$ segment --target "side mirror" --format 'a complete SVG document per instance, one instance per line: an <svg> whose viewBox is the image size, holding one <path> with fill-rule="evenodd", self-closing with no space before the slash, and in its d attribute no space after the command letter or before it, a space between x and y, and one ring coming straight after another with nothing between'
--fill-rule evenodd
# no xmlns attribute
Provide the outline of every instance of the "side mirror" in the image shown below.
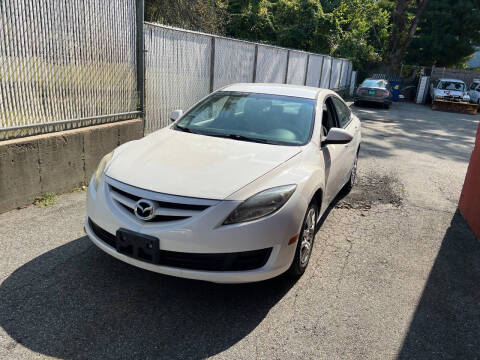
<svg viewBox="0 0 480 360"><path fill-rule="evenodd" d="M335 144L346 144L352 141L353 137L350 133L343 129L339 128L331 128L328 133L326 138L322 143L322 145Z"/></svg>
<svg viewBox="0 0 480 360"><path fill-rule="evenodd" d="M183 114L183 110L173 110L170 115L170 118L171 122L174 122L180 118Z"/></svg>

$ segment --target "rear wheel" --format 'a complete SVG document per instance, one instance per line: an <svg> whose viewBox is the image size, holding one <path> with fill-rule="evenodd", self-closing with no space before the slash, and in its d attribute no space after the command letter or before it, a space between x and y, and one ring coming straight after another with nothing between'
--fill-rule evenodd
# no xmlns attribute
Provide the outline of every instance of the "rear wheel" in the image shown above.
<svg viewBox="0 0 480 360"><path fill-rule="evenodd" d="M315 202L312 202L308 208L302 225L302 229L298 239L294 259L288 271L290 275L298 278L304 273L309 261L313 247L318 213L318 208Z"/></svg>
<svg viewBox="0 0 480 360"><path fill-rule="evenodd" d="M350 175L350 177L346 185L346 189L348 193L351 189L352 189L355 184L357 176L358 160L358 151L355 159L354 162Z"/></svg>

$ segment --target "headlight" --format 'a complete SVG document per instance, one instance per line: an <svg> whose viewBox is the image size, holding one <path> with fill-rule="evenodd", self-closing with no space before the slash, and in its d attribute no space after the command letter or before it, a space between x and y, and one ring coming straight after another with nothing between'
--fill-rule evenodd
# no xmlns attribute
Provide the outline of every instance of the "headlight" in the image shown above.
<svg viewBox="0 0 480 360"><path fill-rule="evenodd" d="M258 193L241 203L228 217L224 222L223 225L225 225L243 222L250 221L269 215L281 208L287 201L295 191L297 185L288 185L271 188Z"/></svg>
<svg viewBox="0 0 480 360"><path fill-rule="evenodd" d="M94 175L94 185L96 191L101 178L106 166L111 159L113 155L113 152L111 152L103 157L100 162L98 166Z"/></svg>

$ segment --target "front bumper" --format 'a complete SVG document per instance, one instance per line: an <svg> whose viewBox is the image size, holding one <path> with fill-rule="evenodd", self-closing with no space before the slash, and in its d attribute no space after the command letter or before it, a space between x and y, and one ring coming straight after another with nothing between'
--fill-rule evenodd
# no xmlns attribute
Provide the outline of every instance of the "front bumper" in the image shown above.
<svg viewBox="0 0 480 360"><path fill-rule="evenodd" d="M295 195L277 212L264 218L246 223L224 226L217 226L239 203L234 201L222 201L206 210L199 216L184 220L157 224L144 223L131 217L120 209L109 199L107 183L102 179L97 193L91 183L87 195L87 217L85 221L85 231L94 244L107 253L122 261L144 269L172 276L222 283L236 283L262 281L279 275L288 269L293 259L297 243L288 245L289 240L300 232L301 225L305 211L301 201L295 201ZM161 265L145 262L118 252L115 248L104 241L94 232L88 219L110 234L115 234L118 229L123 228L158 238L160 251L196 254L223 254L253 251L263 249L272 249L264 266L250 270L238 271L209 271Z"/></svg>

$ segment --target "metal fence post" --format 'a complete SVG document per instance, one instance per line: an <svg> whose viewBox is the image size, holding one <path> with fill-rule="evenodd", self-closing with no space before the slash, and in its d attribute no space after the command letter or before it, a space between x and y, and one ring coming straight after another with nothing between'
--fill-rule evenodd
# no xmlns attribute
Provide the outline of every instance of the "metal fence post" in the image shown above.
<svg viewBox="0 0 480 360"><path fill-rule="evenodd" d="M323 68L324 64L325 56L322 56L322 60L321 64L320 75L318 83L318 87L320 88L322 83L323 72Z"/></svg>
<svg viewBox="0 0 480 360"><path fill-rule="evenodd" d="M144 27L144 0L136 0L136 39L137 44L136 48L137 52L136 56L137 60L137 90L139 98L139 103L138 110L140 111L140 115L142 119L143 127L143 135L145 135L145 130L146 126L145 119L145 50Z"/></svg>
<svg viewBox="0 0 480 360"><path fill-rule="evenodd" d="M284 84L287 84L288 77L289 61L290 54L290 50L287 50L287 54L286 71L284 80Z"/></svg>
<svg viewBox="0 0 480 360"><path fill-rule="evenodd" d="M344 60L342 60L341 65L340 73L339 75L339 79L338 83L339 82L337 87L340 91L342 88L342 80L343 72Z"/></svg>
<svg viewBox="0 0 480 360"><path fill-rule="evenodd" d="M305 73L304 80L304 84L302 85L306 85L307 80L308 70L309 66L310 54L307 54L307 60Z"/></svg>
<svg viewBox="0 0 480 360"><path fill-rule="evenodd" d="M332 75L333 61L334 63L333 58L330 57L330 69L329 80L328 89L331 89L331 81Z"/></svg>
<svg viewBox="0 0 480 360"><path fill-rule="evenodd" d="M215 38L213 35L211 38L211 46L210 65L210 85L209 89L210 93L213 92L214 88L214 74L215 68L214 70L215 58Z"/></svg>
<svg viewBox="0 0 480 360"><path fill-rule="evenodd" d="M256 72L257 66L258 48L258 44L255 44L254 57L253 73L252 82L255 83L256 81Z"/></svg>

